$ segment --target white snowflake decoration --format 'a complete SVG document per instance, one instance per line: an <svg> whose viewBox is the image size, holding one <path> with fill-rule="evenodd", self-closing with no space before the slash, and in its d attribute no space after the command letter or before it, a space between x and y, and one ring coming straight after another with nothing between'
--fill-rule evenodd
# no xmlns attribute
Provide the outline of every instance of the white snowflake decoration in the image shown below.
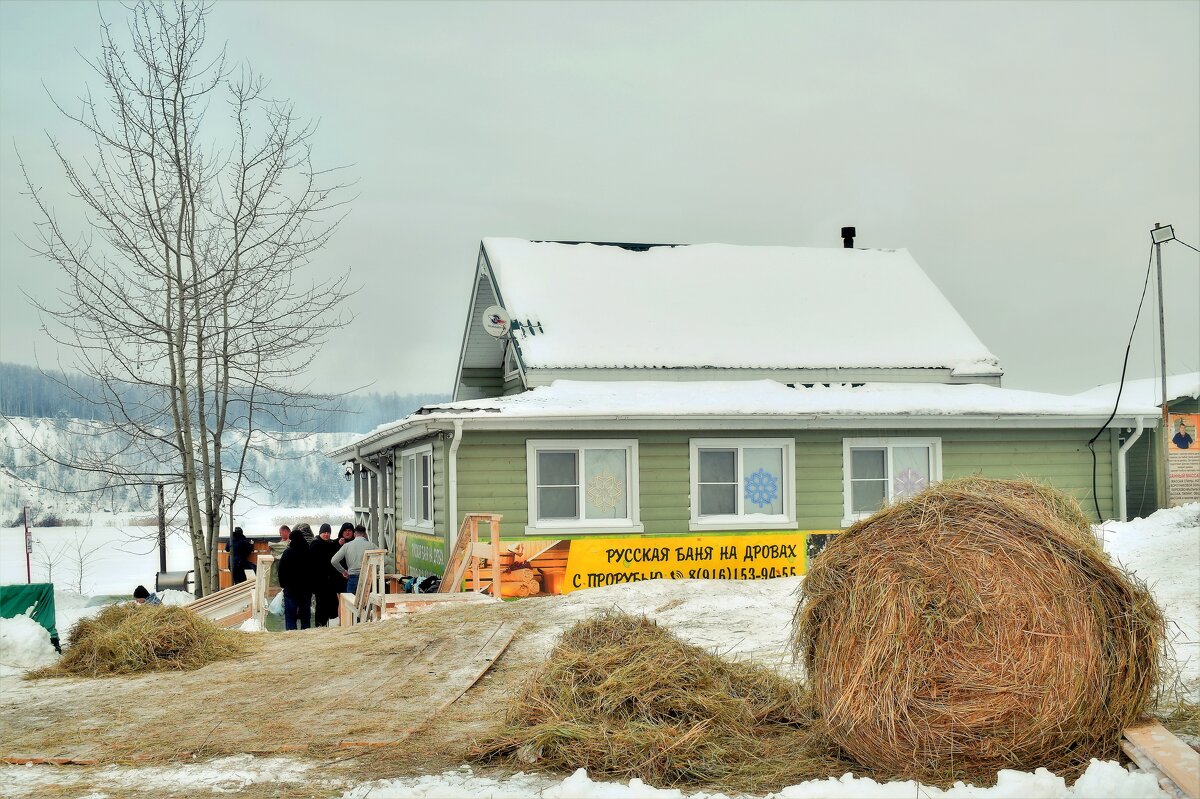
<svg viewBox="0 0 1200 799"><path fill-rule="evenodd" d="M777 477L760 468L746 477L745 484L745 499L761 508L771 505L779 495L779 482Z"/></svg>
<svg viewBox="0 0 1200 799"><path fill-rule="evenodd" d="M926 488L928 484L927 478L921 473L912 468L908 468L896 475L893 481L893 493L895 498L899 499L913 496Z"/></svg>
<svg viewBox="0 0 1200 799"><path fill-rule="evenodd" d="M610 473L602 473L589 478L586 488L587 501L594 507L601 510L612 511L616 509L620 501L622 489L621 483L616 476Z"/></svg>

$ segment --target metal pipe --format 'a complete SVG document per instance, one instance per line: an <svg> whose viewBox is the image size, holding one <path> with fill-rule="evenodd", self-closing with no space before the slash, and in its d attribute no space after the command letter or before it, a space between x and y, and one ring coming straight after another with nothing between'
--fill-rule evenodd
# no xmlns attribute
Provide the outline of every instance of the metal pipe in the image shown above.
<svg viewBox="0 0 1200 799"><path fill-rule="evenodd" d="M453 440L448 455L447 503L448 517L447 553L452 552L457 541L451 539L457 535L459 524L458 520L457 469L457 453L463 436L463 421L459 419L453 419Z"/></svg>
<svg viewBox="0 0 1200 799"><path fill-rule="evenodd" d="M1117 466L1118 478L1118 514L1121 521L1127 521L1128 517L1126 488L1127 476L1127 452L1140 437L1144 429L1143 419L1139 416L1136 421L1136 427L1134 433L1119 449Z"/></svg>

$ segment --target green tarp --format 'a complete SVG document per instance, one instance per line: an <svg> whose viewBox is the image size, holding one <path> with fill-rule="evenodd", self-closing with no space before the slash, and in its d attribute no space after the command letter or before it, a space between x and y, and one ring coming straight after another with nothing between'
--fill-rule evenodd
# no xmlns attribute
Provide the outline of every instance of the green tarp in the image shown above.
<svg viewBox="0 0 1200 799"><path fill-rule="evenodd" d="M11 618L25 614L28 610L32 619L42 625L49 633L52 640L58 640L53 583L29 584L0 585L0 618Z"/></svg>

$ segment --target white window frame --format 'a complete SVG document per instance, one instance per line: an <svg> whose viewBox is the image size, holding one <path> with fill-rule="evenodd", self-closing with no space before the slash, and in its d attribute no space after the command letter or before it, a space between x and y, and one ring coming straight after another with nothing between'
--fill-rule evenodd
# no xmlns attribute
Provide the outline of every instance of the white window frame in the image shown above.
<svg viewBox="0 0 1200 799"><path fill-rule="evenodd" d="M400 459L401 467L402 529L415 532L430 533L434 531L433 517L434 513L434 457L432 444L427 444L401 451ZM425 493L425 487L422 480L421 461L426 455L429 459L429 467L430 483L428 487L428 519L420 518L416 515L417 497ZM413 493L409 495L409 476L413 477Z"/></svg>
<svg viewBox="0 0 1200 799"><path fill-rule="evenodd" d="M508 381L520 377L520 368L513 342L511 340L506 342L503 363L503 380Z"/></svg>
<svg viewBox="0 0 1200 799"><path fill-rule="evenodd" d="M528 523L525 528L525 534L562 533L566 534L589 533L607 534L616 533L643 533L644 529L640 516L638 443L636 439L547 439L527 440L526 454L527 466L527 479ZM626 487L629 517L622 519L569 520L559 519L542 521L538 520L537 491L537 452L543 450L576 451L579 478L578 505L581 517L586 507L584 453L588 449L624 449L626 454Z"/></svg>
<svg viewBox="0 0 1200 799"><path fill-rule="evenodd" d="M795 452L795 440L790 438L704 438L690 440L690 511L689 530L695 531L714 530L776 530L797 528L794 466ZM782 450L782 469L780 490L783 494L783 514L741 514L700 516L699 485L699 450L704 449L737 449L735 472L738 482L737 498L738 508L744 510L743 456L742 451L746 448L778 448Z"/></svg>
<svg viewBox="0 0 1200 799"><path fill-rule="evenodd" d="M866 512L852 512L852 467L851 450L857 448L886 449L886 472L887 507L893 503L893 448L925 446L930 449L930 485L941 482L942 476L942 443L940 437L887 437L885 438L843 438L843 513L842 526L846 527L861 519L871 516L876 511Z"/></svg>

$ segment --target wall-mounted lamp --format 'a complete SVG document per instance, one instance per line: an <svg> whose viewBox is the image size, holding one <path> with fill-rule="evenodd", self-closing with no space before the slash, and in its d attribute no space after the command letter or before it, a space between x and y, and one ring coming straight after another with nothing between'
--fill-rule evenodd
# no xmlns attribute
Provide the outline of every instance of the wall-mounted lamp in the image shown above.
<svg viewBox="0 0 1200 799"><path fill-rule="evenodd" d="M386 472L390 477L394 472L394 462L390 460L386 464Z"/></svg>
<svg viewBox="0 0 1200 799"><path fill-rule="evenodd" d="M348 461L345 465L344 476L345 480L352 481L353 477L353 469L350 463Z"/></svg>

